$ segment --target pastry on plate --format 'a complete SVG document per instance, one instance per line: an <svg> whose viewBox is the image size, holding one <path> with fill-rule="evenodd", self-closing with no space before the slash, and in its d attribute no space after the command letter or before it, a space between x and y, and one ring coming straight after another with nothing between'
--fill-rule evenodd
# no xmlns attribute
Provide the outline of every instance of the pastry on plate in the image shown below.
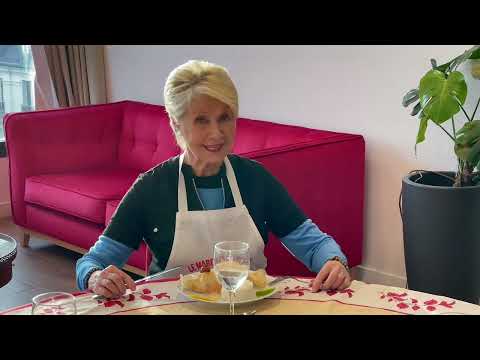
<svg viewBox="0 0 480 360"><path fill-rule="evenodd" d="M206 267L201 270L201 273L196 273L183 276L182 274L180 277L180 281L182 289L204 294L208 294L215 293L220 294L222 291L222 287L215 274L212 269ZM260 269L255 271L249 271L248 279L247 279L242 287L244 290L253 288L262 289L267 286L267 279L265 269Z"/></svg>
<svg viewBox="0 0 480 360"><path fill-rule="evenodd" d="M214 273L211 269L207 268L203 268L200 273L194 274L190 274L185 276L181 275L180 279L182 288L184 290L189 290L194 291L200 293L220 293L222 288L216 277Z"/></svg>
<svg viewBox="0 0 480 360"><path fill-rule="evenodd" d="M252 282L254 287L259 288L264 288L267 286L267 282L266 271L263 269L257 269L259 270L249 272L248 279Z"/></svg>

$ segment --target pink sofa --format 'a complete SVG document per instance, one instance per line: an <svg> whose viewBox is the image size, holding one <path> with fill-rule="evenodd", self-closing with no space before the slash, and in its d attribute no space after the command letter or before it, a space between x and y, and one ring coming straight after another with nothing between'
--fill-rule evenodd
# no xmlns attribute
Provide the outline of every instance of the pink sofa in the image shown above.
<svg viewBox="0 0 480 360"><path fill-rule="evenodd" d="M140 173L179 153L172 134L164 107L132 101L124 101L115 103L46 111L7 114L4 119L10 170L11 208L14 222L25 229L24 246L28 243L29 234L33 233L67 248L83 253L91 247L108 223L120 200ZM362 136L324 131L240 118L237 125L237 134L234 153L259 161L278 178L309 217L337 240L348 257L351 267L360 264L362 252L364 187L364 141ZM312 275L307 268L290 254L272 234L271 234L264 254L268 257L268 272L272 274ZM143 275L150 261L150 255L145 244L130 257L126 269Z"/></svg>

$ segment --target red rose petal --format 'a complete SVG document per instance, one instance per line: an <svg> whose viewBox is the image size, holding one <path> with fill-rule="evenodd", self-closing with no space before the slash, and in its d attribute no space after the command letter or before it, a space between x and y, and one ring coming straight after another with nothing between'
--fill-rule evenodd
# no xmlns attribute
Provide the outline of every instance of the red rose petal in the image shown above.
<svg viewBox="0 0 480 360"><path fill-rule="evenodd" d="M160 293L155 295L154 295L157 299L166 298L170 299L170 296L166 293Z"/></svg>
<svg viewBox="0 0 480 360"><path fill-rule="evenodd" d="M452 307L455 303L455 301L454 301L451 303L450 304L445 301L442 301L439 305L439 306L443 306L448 308L452 308Z"/></svg>

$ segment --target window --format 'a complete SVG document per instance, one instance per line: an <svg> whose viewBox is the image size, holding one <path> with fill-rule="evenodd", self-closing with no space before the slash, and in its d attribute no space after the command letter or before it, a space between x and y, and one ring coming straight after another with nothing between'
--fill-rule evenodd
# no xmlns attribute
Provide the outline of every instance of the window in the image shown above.
<svg viewBox="0 0 480 360"><path fill-rule="evenodd" d="M35 70L33 64L33 59L30 45L0 45L0 115L1 119L0 132L0 142L4 142L3 119L3 115L7 113L29 111L34 110L34 104L35 104L33 87L35 76Z"/></svg>
<svg viewBox="0 0 480 360"><path fill-rule="evenodd" d="M31 83L33 82L26 80L22 80L22 96L23 102L22 107L22 111L31 111L32 109L31 92L32 94L31 87Z"/></svg>
<svg viewBox="0 0 480 360"><path fill-rule="evenodd" d="M3 79L0 78L0 116L2 119L5 112L4 108L5 108L4 102L3 89Z"/></svg>

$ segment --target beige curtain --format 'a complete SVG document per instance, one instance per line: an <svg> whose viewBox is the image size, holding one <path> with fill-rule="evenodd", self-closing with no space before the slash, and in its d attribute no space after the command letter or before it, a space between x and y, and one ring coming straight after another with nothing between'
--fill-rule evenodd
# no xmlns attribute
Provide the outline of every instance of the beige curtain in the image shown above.
<svg viewBox="0 0 480 360"><path fill-rule="evenodd" d="M45 110L57 108L59 107L50 73L46 57L45 50L43 45L31 45L33 61L34 61L35 73L34 90L35 96L35 110Z"/></svg>
<svg viewBox="0 0 480 360"><path fill-rule="evenodd" d="M65 107L80 106L106 102L105 89L105 71L103 57L103 46L71 45L44 45L44 49L50 74L58 103L59 107Z"/></svg>

